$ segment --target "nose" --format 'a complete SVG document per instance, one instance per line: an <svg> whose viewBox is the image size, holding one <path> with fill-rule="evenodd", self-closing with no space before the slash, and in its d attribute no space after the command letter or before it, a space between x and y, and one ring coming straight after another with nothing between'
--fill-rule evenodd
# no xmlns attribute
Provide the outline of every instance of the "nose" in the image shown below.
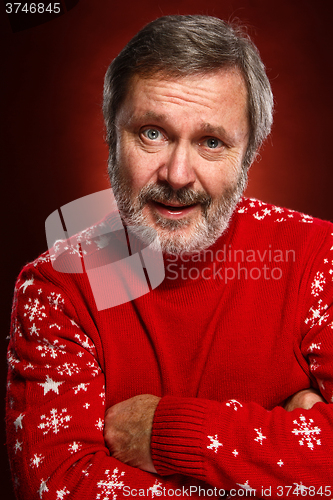
<svg viewBox="0 0 333 500"><path fill-rule="evenodd" d="M191 164L189 145L180 142L174 145L173 149L169 150L169 155L165 162L158 171L159 180L168 182L170 186L176 190L185 187L190 187L195 182L196 176Z"/></svg>

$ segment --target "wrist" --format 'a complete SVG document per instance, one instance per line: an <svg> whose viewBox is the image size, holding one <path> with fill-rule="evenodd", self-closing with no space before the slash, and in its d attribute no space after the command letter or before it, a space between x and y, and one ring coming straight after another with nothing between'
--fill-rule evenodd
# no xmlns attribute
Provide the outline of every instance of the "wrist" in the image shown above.
<svg viewBox="0 0 333 500"><path fill-rule="evenodd" d="M161 475L166 475L178 472L187 475L193 475L193 470L202 470L203 458L201 452L201 445L203 437L203 431L207 405L205 400L194 398L185 398L165 396L160 401L156 409L153 422L151 441L151 449L152 459L157 472Z"/></svg>

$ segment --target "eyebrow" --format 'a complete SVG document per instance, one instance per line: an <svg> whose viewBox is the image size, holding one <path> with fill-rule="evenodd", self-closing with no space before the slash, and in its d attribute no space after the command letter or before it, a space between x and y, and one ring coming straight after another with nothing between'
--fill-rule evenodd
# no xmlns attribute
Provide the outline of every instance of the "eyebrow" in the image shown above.
<svg viewBox="0 0 333 500"><path fill-rule="evenodd" d="M215 126L210 124L210 123L205 122L201 124L201 130L206 133L210 135L217 135L224 138L231 143L233 142L233 138L226 130L223 126Z"/></svg>
<svg viewBox="0 0 333 500"><path fill-rule="evenodd" d="M167 115L163 114L158 114L153 111L148 111L142 115L132 115L129 119L127 123L131 124L138 121L145 120L153 119L152 120L160 121L167 120Z"/></svg>

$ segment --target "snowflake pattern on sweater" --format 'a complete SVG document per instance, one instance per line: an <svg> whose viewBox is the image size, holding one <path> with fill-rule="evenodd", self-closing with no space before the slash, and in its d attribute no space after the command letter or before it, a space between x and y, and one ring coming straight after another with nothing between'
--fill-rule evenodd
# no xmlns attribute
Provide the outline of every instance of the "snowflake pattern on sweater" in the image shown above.
<svg viewBox="0 0 333 500"><path fill-rule="evenodd" d="M206 408L204 412L206 419L201 425L210 444L201 444L202 438L192 431L202 420L202 407L194 400L168 397L162 399L155 415L152 449L155 466L160 474L184 471L189 474L188 463L204 450L205 479L208 483L221 488L232 488L236 485L261 497L263 488L270 488L270 495L274 498L288 498L289 491L285 485L292 484L292 495L310 495L318 499L333 493L333 462L328 451L333 445L333 411L330 404L320 403L304 414L300 409L289 413L278 407L271 413L251 403L245 404L232 400L225 404L226 411L216 402L205 402ZM333 326L333 233L331 224L319 258L313 264L306 280L304 305L302 349L303 355L308 362L308 368L327 403L333 402L333 362L331 337ZM261 223L268 218L274 223L299 223L312 224L316 221L309 216L249 199L238 210L238 214L247 214ZM171 429L173 420L182 421L183 440L171 447ZM201 472L193 471L192 477L202 477ZM250 441L251 426L254 432L253 445ZM224 436L223 447L218 439L220 435ZM230 482L223 477L236 478ZM292 478L304 480L296 482Z"/></svg>
<svg viewBox="0 0 333 500"><path fill-rule="evenodd" d="M20 476L13 472L13 483L17 497L24 500L45 499L99 500L114 499L122 495L122 489L126 486L131 489L138 487L137 480L153 496L160 496L160 489L168 483L166 479L157 482L152 475L121 464L110 456L103 439L105 403L105 379L94 343L81 327L80 320L70 298L54 283L43 275L43 270L53 262L50 256L46 253L24 268L16 284L13 304L11 338L7 356L9 369L7 386L8 444L12 467ZM64 462L70 470L58 479L53 473L57 466L61 468ZM92 243L83 237L92 237L93 231L82 232L81 239L88 245ZM66 242L57 242L56 251L66 251ZM19 412L18 408L24 407L25 396L29 407L26 412ZM68 246L69 255L78 255L78 250ZM104 248L104 242L97 241L97 249ZM24 469L29 470L29 478L22 477ZM81 483L84 477L86 484L80 489L77 485ZM85 413L83 420L81 408Z"/></svg>
<svg viewBox="0 0 333 500"><path fill-rule="evenodd" d="M106 350L98 328L91 294L83 277L64 276L53 271L50 256L45 254L24 268L18 279L14 294L11 336L8 352L9 373L8 377L7 420L8 446L17 498L27 500L42 499L101 500L127 497L131 489L148 491L152 497L163 495L163 488L181 488L191 485L229 489L238 488L259 494L261 487L291 484L297 491L309 492L311 487L324 487L332 468L330 454L333 445L331 405L318 404L313 410L288 413L279 406L269 411L255 403L229 397L221 402L206 399L168 396L163 397L156 413L152 450L159 477L122 464L110 456L103 439L104 412L110 404L131 396L121 386L116 397L106 391L113 382L107 378L106 363L115 363L112 350ZM308 368L308 380L318 385L327 402L333 402L333 369L331 336L333 328L332 298L333 294L333 226L309 262L305 262L300 288L302 297L299 324L303 371ZM291 224L307 227L316 227L316 221L308 216L250 199L244 199L237 209L237 221L252 219L255 226L271 225L281 226ZM176 419L185 439L179 442L169 428ZM127 331L115 332L112 345L116 352L118 341L126 341ZM90 243L86 248L103 251L109 238L105 237L94 245ZM77 254L77 249L66 248L66 242L58 242L56 250ZM92 231L86 231L80 239L90 241ZM146 356L143 346L141 356ZM155 429L161 429L159 437ZM323 462L326 468L322 474Z"/></svg>

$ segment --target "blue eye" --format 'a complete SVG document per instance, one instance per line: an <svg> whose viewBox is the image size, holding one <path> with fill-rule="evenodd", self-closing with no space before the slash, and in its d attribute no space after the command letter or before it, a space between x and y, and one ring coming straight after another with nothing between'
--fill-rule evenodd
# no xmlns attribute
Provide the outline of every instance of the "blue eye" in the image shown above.
<svg viewBox="0 0 333 500"><path fill-rule="evenodd" d="M222 144L221 141L215 138L210 138L206 140L207 147L211 149L214 149L218 147Z"/></svg>
<svg viewBox="0 0 333 500"><path fill-rule="evenodd" d="M143 133L148 139L153 140L159 139L161 134L157 129L148 129L143 132Z"/></svg>

